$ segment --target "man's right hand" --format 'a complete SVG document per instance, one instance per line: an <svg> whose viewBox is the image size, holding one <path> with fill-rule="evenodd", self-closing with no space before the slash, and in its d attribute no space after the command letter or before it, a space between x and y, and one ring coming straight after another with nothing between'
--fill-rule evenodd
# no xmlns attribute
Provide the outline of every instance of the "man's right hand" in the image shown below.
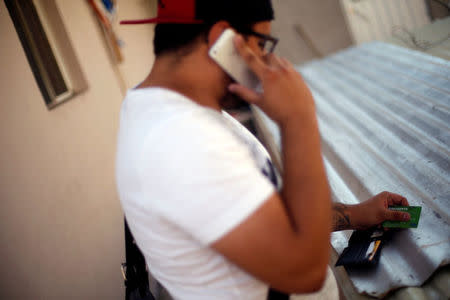
<svg viewBox="0 0 450 300"><path fill-rule="evenodd" d="M318 290L325 279L330 247L329 239L331 224L331 208L330 193L320 149L320 138L312 95L300 75L287 61L272 54L263 58L258 56L247 46L241 36L235 39L236 47L250 68L258 77L262 83L263 93L259 94L238 84L233 84L228 88L245 100L258 106L280 126L282 139L283 175L283 186L280 193L274 193L262 206L239 225L212 245L214 249L251 274L275 288L288 293L310 292Z"/></svg>
<svg viewBox="0 0 450 300"><path fill-rule="evenodd" d="M315 120L315 111L313 98L309 89L300 75L286 59L278 57L274 54L270 54L262 58L257 56L246 44L242 36L238 35L234 39L235 46L249 67L261 81L263 90L262 94L238 84L234 83L229 86L229 90L250 103L254 104L261 108L265 113L282 127L292 118L309 120L311 119Z"/></svg>

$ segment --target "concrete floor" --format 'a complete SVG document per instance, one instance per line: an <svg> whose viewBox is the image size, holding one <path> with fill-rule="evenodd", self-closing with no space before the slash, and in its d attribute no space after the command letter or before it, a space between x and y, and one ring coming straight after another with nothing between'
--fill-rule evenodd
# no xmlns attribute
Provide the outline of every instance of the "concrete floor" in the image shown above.
<svg viewBox="0 0 450 300"><path fill-rule="evenodd" d="M350 35L347 29L344 17L342 13L339 1L335 0L273 0L273 4L275 12L275 18L272 31L274 36L280 37L280 41L276 50L277 54L286 58L295 64L300 64L335 52L342 49L349 47L352 43Z"/></svg>

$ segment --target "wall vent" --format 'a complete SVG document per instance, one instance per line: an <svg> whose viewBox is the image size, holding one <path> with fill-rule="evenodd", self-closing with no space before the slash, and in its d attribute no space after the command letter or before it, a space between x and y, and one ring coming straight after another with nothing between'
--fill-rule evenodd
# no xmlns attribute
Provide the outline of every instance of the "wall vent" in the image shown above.
<svg viewBox="0 0 450 300"><path fill-rule="evenodd" d="M46 104L49 109L69 99L76 94L86 89L87 85L64 26L61 16L54 0L4 0L20 39L29 63Z"/></svg>

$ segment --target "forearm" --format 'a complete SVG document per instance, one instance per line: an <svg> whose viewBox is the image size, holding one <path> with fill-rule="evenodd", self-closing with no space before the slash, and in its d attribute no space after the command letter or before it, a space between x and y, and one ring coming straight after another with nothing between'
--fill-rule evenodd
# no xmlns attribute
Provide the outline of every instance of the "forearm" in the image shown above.
<svg viewBox="0 0 450 300"><path fill-rule="evenodd" d="M360 230L367 229L367 225L364 224L364 222L372 217L373 213L371 210L364 209L362 204L349 205L341 203L332 203L332 231L349 230ZM369 221L369 225L374 222Z"/></svg>
<svg viewBox="0 0 450 300"><path fill-rule="evenodd" d="M354 229L350 218L350 206L345 204L339 203L333 203L332 206L332 231L336 231Z"/></svg>
<svg viewBox="0 0 450 300"><path fill-rule="evenodd" d="M295 230L303 235L309 235L315 238L319 237L328 244L331 222L331 210L330 193L320 149L320 137L315 114L311 113L303 117L299 117L280 126L281 127L283 148L283 187L281 194L286 206Z"/></svg>

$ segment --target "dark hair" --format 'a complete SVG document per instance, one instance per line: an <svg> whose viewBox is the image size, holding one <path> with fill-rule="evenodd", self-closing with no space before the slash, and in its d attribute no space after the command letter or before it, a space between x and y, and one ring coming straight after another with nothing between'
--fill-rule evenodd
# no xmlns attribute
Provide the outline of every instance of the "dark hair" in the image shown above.
<svg viewBox="0 0 450 300"><path fill-rule="evenodd" d="M179 51L185 48L186 53L190 52L197 39L203 37L206 39L208 33L212 25L200 24L157 24L155 28L154 45L154 50L155 56L158 56L167 53Z"/></svg>
<svg viewBox="0 0 450 300"><path fill-rule="evenodd" d="M179 54L181 56L192 51L195 42L202 38L206 42L208 32L215 23L221 20L227 20L235 30L242 33L250 29L253 24L262 21L273 20L274 16L271 1L272 0L196 0L196 19L205 22L200 24L157 24L155 29L154 44L154 52L157 57L165 53L181 51Z"/></svg>
<svg viewBox="0 0 450 300"><path fill-rule="evenodd" d="M180 56L183 56L191 52L196 42L200 40L207 41L207 36L213 24L157 24L155 28L154 43L154 53L156 57L167 53L173 53L178 51ZM250 24L231 24L232 27L238 32L242 33L248 31L254 23Z"/></svg>

